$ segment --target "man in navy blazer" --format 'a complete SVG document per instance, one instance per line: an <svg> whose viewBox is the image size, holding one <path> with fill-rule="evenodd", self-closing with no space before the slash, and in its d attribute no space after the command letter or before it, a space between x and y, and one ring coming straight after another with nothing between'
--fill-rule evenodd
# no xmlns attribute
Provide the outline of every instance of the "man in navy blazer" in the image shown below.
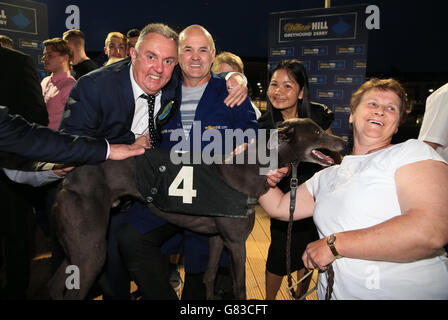
<svg viewBox="0 0 448 320"><path fill-rule="evenodd" d="M160 122L175 102L174 95L178 79L174 70L177 63L177 33L167 26L160 24L151 24L143 29L131 58L127 58L105 67L96 70L80 78L72 90L68 99L60 127L60 131L68 133L108 139L110 143L132 144L140 135L143 139L148 132L148 123L149 119L147 101L140 94L156 95L154 112ZM113 296L109 298L129 299L130 284L129 277L119 255L115 238L116 230L120 225L125 213L121 212L112 215L110 220L106 269L106 274Z"/></svg>

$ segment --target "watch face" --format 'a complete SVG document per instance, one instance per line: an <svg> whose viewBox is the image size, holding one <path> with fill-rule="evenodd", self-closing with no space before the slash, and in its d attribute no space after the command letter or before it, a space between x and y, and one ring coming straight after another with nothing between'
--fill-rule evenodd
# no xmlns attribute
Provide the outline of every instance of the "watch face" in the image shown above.
<svg viewBox="0 0 448 320"><path fill-rule="evenodd" d="M332 235L328 238L328 241L327 241L329 245L333 245L335 241L335 237L336 236Z"/></svg>

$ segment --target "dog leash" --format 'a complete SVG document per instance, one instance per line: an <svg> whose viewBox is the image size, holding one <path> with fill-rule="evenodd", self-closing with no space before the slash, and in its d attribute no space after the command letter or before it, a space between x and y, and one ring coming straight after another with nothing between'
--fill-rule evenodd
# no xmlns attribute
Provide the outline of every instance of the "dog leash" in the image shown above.
<svg viewBox="0 0 448 320"><path fill-rule="evenodd" d="M289 293L292 298L296 298L291 294L296 291L293 290L293 288L297 286L308 277L312 275L314 271L315 270L309 270L302 278L287 288L290 290ZM309 290L304 294L297 299L299 300L303 300L315 291L317 290L317 284L314 284L313 288L310 290Z"/></svg>
<svg viewBox="0 0 448 320"><path fill-rule="evenodd" d="M296 194L298 181L297 176L297 171L298 161L293 161L295 162L291 162L291 166L292 172L291 170L290 191L290 213L287 231L286 256L286 263L288 284L288 288L291 296L295 299L299 299L296 293L292 284L291 265L291 238L293 222L294 210L295 212Z"/></svg>
<svg viewBox="0 0 448 320"><path fill-rule="evenodd" d="M306 293L299 298L293 288L312 274L313 270L311 270L303 277L293 285L292 283L291 266L291 237L292 231L293 219L295 208L297 188L298 183L297 172L298 163L298 161L291 162L290 199L290 214L288 224L287 232L286 255L286 262L288 285L289 293L292 298L302 300L304 299L318 288L316 284L313 289ZM330 300L333 292L334 276L334 272L332 264L330 264L326 272L328 273L327 287L325 299Z"/></svg>
<svg viewBox="0 0 448 320"><path fill-rule="evenodd" d="M334 270L332 265L331 263L328 267L328 268L326 271L328 275L327 282L327 286L325 300L331 300L332 292L333 294L334 276Z"/></svg>

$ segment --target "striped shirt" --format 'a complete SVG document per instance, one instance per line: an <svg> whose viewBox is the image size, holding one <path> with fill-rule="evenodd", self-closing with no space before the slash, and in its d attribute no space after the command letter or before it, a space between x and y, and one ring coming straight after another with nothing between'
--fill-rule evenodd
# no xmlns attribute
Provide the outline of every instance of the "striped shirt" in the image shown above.
<svg viewBox="0 0 448 320"><path fill-rule="evenodd" d="M195 116L196 109L208 83L204 83L206 84L196 87L188 87L182 86L182 102L180 108L181 116L181 120L185 136L188 140L189 135Z"/></svg>

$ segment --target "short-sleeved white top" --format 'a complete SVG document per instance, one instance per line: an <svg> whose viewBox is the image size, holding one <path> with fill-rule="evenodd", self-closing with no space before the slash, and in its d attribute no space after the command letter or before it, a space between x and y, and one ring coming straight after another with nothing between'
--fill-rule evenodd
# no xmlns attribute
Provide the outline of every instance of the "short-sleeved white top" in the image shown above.
<svg viewBox="0 0 448 320"><path fill-rule="evenodd" d="M421 141L413 139L367 155L345 156L341 164L330 167L318 172L306 182L307 188L315 200L314 220L321 239L334 233L371 227L401 214L394 178L396 170L404 165L428 159L432 159L445 162L442 157L429 146ZM448 299L448 258L446 254L438 257L407 263L398 263L345 258L338 259L333 262L334 273L335 275L332 299ZM327 273L319 274L318 297L324 300L327 284Z"/></svg>

